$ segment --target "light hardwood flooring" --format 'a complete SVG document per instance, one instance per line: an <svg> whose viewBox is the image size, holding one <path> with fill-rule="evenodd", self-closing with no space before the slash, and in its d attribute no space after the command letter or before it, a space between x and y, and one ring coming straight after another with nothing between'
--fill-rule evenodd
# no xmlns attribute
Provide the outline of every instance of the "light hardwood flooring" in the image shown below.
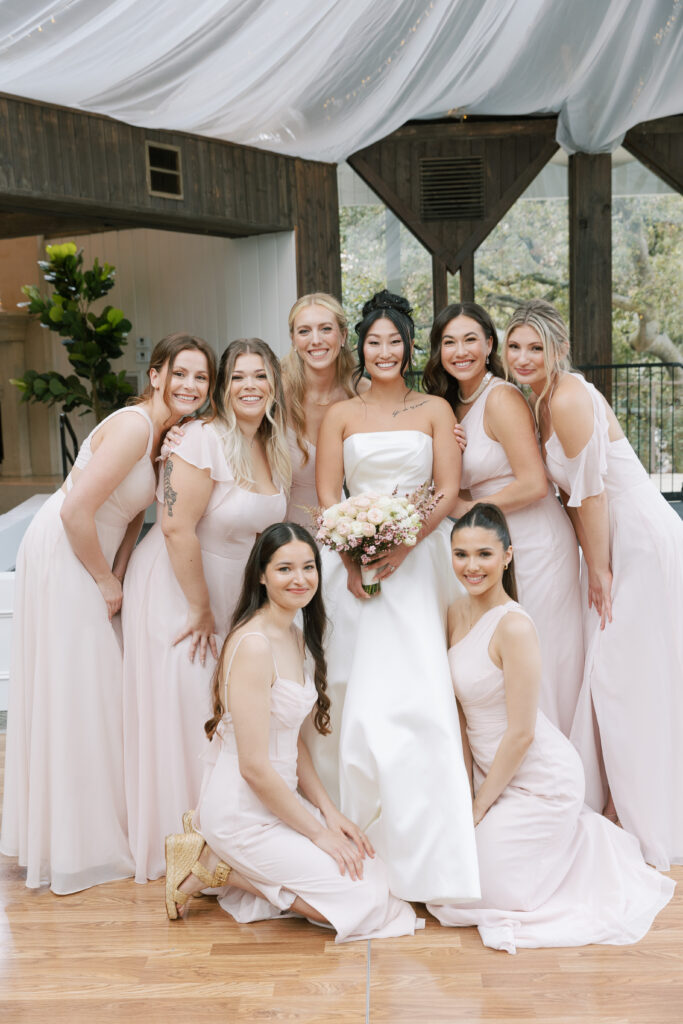
<svg viewBox="0 0 683 1024"><path fill-rule="evenodd" d="M162 880L141 887L132 881L112 883L66 897L24 888L22 872L11 859L0 857L0 1020L5 1024L181 1024L275 1022L315 1024L436 1024L440 1022L506 1024L680 1024L683 1020L683 893L679 891L638 946L595 946L572 949L524 950L513 956L484 948L475 929L443 929L430 917L425 930L407 938L335 945L328 932L295 919L238 926L211 900L194 900L187 921L168 922L164 909ZM0 736L0 766L4 765L4 736ZM672 877L683 882L683 868L678 867Z"/></svg>

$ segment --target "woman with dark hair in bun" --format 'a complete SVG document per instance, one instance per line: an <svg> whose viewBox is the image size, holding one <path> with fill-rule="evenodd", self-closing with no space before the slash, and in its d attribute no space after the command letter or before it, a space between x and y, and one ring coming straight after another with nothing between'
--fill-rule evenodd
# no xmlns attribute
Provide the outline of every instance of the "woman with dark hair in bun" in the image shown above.
<svg viewBox="0 0 683 1024"><path fill-rule="evenodd" d="M461 493L451 514L459 518L481 499L498 506L506 515L515 549L519 600L532 617L538 631L544 663L544 673L539 707L564 734L569 736L583 675L584 652L578 548L572 528L545 473L532 412L517 386L505 382L505 374L498 351L497 331L487 311L475 303L453 303L442 310L435 319L430 334L430 357L424 371L425 390L447 398L467 438L462 463Z"/></svg>
<svg viewBox="0 0 683 1024"><path fill-rule="evenodd" d="M325 600L331 625L327 642L328 683L331 700L332 736L311 738L312 755L328 792L339 793L342 811L364 830L388 867L392 893L408 900L447 902L478 897L478 878L469 792L462 756L457 710L450 682L445 643L446 610L458 591L449 569L448 529L443 521L459 493L460 450L454 435L455 419L447 401L413 391L404 378L411 365L414 329L409 302L384 290L367 302L359 325L357 383L365 372L371 383L365 392L331 407L320 427L316 477L319 500L325 507L337 503L344 479L350 494L408 492L431 481L443 497L421 529L416 547L396 546L377 560L382 591L370 597L362 588L359 566L346 555L324 550Z"/></svg>

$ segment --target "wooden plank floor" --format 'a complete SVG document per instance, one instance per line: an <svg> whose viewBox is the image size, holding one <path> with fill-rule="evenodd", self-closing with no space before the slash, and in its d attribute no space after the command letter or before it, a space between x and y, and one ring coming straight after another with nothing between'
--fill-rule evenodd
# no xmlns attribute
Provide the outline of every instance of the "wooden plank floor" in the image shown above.
<svg viewBox="0 0 683 1024"><path fill-rule="evenodd" d="M436 1024L440 1022L503 1024L679 1024L683 1019L683 887L659 917L649 935L636 946L520 951L515 957L483 948L475 929L443 929L430 917L424 930L409 938L335 945L328 932L293 919L238 926L211 900L194 900L188 920L171 924L165 917L162 880L142 887L131 881L112 883L67 897L24 888L23 875L12 860L0 857L0 1020L5 1024L115 1024L190 1024L275 1021L302 1024ZM0 736L0 766L4 765L4 736ZM678 867L672 876L683 882L683 868Z"/></svg>

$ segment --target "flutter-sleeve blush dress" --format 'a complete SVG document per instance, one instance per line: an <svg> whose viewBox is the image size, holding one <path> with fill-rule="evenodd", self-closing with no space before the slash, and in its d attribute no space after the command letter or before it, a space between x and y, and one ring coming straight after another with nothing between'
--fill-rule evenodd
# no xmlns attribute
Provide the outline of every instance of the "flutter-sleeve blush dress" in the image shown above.
<svg viewBox="0 0 683 1024"><path fill-rule="evenodd" d="M126 794L131 847L135 858L137 882L157 878L165 874L164 835L179 830L182 813L196 805L203 771L199 758L205 743L204 724L211 714L210 684L216 663L209 650L203 667L197 654L191 664L188 655L190 637L174 646L172 641L185 627L188 612L187 601L173 571L161 527L163 493L160 484L157 522L132 555L125 581L123 612L124 648L124 727ZM241 587L244 568L257 534L283 518L286 506L285 493L261 494L239 486L226 459L220 437L213 425L197 421L189 424L173 456L209 472L214 485L205 511L196 528L211 606L216 622L218 650L224 641Z"/></svg>

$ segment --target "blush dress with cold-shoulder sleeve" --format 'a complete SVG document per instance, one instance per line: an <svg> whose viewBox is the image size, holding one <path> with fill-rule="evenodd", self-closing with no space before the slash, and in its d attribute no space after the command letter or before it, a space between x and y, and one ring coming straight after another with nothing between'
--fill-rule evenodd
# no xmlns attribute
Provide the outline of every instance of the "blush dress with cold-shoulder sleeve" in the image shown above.
<svg viewBox="0 0 683 1024"><path fill-rule="evenodd" d="M59 488L39 510L25 534L17 558L1 849L27 867L26 885L33 888L47 882L56 894L72 893L102 882L129 877L134 870L128 841L124 786L121 696L122 660L118 615L111 623L99 588L72 549L59 515L66 495ZM94 515L98 541L110 567L131 521L153 501L156 478L150 457L154 427L145 411L135 406L114 412L104 423L116 416L143 416L149 427L147 450ZM82 443L74 468L86 472L92 454L91 443L100 423ZM69 475L64 487L69 491L73 483Z"/></svg>
<svg viewBox="0 0 683 1024"><path fill-rule="evenodd" d="M584 778L580 758L568 739L539 710L533 741L516 773L475 829L481 884L481 901L467 907L429 905L428 909L446 926L477 926L485 945L512 953L524 947L576 946L592 943L622 944L635 943L648 931L655 916L671 898L675 884L645 864L636 839L584 805ZM488 649L501 619L508 613L527 614L513 601L486 611L465 637L448 651L454 688L464 712L473 760L473 777L475 794L490 770L508 722L503 673L492 661Z"/></svg>
<svg viewBox="0 0 683 1024"><path fill-rule="evenodd" d="M454 901L478 896L479 890L469 787L463 760L458 716L446 655L446 619L448 606L461 591L452 570L448 523L442 523L409 553L396 572L381 583L381 593L366 601L355 597L347 590L347 572L337 552L322 550L324 600L330 624L326 644L333 735L320 737L307 728L305 734L318 771L327 790L348 817L365 830L388 868L391 892L404 899ZM372 492L406 494L432 479L432 437L416 429L352 434L343 441L345 481L351 495Z"/></svg>
<svg viewBox="0 0 683 1024"><path fill-rule="evenodd" d="M541 499L518 510L506 513L514 552L515 572L520 603L530 613L538 632L544 670L539 707L566 736L570 733L583 675L584 649L578 546L572 526L556 495L554 486L548 481L547 493ZM515 386L494 378L461 420L468 439L463 455L462 488L468 490L475 501L482 501L516 480L502 444L487 436L484 424L486 403L494 388Z"/></svg>
<svg viewBox="0 0 683 1024"><path fill-rule="evenodd" d="M248 879L263 894L259 898L227 885L217 892L222 907L241 923L275 917L287 912L296 895L320 912L337 932L336 941L409 935L422 925L409 905L390 895L386 870L379 857L363 859L363 879L354 880L346 873L342 875L335 860L303 835L287 825L264 805L240 773L234 728L230 712L226 711L204 757L207 765L194 824L213 851ZM308 673L303 683L280 676L275 665L270 702L269 760L299 802L319 821L325 821L317 808L298 792L297 766L299 733L303 720L309 716L316 699L316 689ZM262 633L246 632L238 639L227 667L225 704L228 708L229 674L235 652L245 636L259 636L269 645Z"/></svg>
<svg viewBox="0 0 683 1024"><path fill-rule="evenodd" d="M621 824L639 838L646 861L663 870L683 859L683 523L655 487L626 438L610 441L605 400L593 386L577 375L592 398L594 417L593 435L576 458L567 458L554 432L546 443L546 461L551 477L568 496L569 507L579 507L586 498L605 492L608 501L612 584L612 622L600 631L598 614L587 606L587 578L584 582L584 629L587 649L584 676L571 738L585 763L588 804L600 811L606 802L605 773Z"/></svg>
<svg viewBox="0 0 683 1024"><path fill-rule="evenodd" d="M173 571L161 527L163 491L159 485L157 522L132 555L124 586L123 624L124 638L124 728L126 792L130 841L135 860L137 882L157 878L165 874L164 835L176 831L183 813L196 805L202 776L200 757L205 741L204 724L212 712L210 685L216 662L209 650L203 667L197 653L192 664L188 658L189 637L174 646L174 638L185 629L188 611L187 601ZM173 456L208 472L214 485L205 511L196 528L211 608L215 618L218 650L225 638L240 591L244 568L257 534L283 518L286 506L285 493L261 494L238 486L226 458L216 426L196 421L187 426Z"/></svg>

